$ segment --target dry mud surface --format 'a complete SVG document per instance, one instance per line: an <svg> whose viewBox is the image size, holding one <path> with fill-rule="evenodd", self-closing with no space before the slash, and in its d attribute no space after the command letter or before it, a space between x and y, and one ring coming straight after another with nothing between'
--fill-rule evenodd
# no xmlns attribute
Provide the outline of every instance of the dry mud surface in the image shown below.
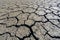
<svg viewBox="0 0 60 40"><path fill-rule="evenodd" d="M0 40L60 40L60 0L0 0Z"/></svg>

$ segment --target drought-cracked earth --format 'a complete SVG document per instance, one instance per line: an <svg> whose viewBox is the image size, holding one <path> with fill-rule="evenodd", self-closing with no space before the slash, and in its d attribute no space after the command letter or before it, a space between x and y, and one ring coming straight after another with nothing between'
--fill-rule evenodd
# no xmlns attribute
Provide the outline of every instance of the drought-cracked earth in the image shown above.
<svg viewBox="0 0 60 40"><path fill-rule="evenodd" d="M0 0L0 40L60 40L60 0Z"/></svg>

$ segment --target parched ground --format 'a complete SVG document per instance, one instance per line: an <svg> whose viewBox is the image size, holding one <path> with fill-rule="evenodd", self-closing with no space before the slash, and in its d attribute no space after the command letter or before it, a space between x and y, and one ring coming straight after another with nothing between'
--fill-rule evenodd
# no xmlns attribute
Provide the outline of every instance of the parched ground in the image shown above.
<svg viewBox="0 0 60 40"><path fill-rule="evenodd" d="M0 0L0 40L60 40L60 0Z"/></svg>

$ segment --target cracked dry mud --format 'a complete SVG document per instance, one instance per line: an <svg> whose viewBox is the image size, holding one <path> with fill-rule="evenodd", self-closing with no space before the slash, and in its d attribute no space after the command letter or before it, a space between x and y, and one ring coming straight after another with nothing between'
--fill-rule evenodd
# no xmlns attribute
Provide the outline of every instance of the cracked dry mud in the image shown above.
<svg viewBox="0 0 60 40"><path fill-rule="evenodd" d="M0 40L60 40L60 0L0 0Z"/></svg>

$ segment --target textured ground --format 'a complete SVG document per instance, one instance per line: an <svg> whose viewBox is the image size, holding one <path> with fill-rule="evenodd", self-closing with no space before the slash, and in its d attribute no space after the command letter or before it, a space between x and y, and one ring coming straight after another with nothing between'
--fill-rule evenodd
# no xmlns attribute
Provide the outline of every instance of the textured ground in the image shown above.
<svg viewBox="0 0 60 40"><path fill-rule="evenodd" d="M0 40L60 40L60 0L0 0Z"/></svg>

